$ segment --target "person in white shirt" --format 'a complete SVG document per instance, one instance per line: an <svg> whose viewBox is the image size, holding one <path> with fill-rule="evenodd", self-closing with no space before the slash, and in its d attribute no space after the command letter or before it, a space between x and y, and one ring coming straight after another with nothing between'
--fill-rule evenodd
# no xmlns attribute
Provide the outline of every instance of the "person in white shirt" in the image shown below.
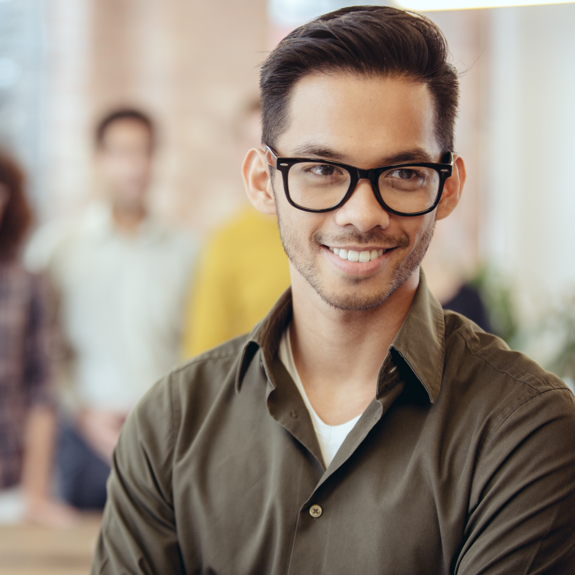
<svg viewBox="0 0 575 575"><path fill-rule="evenodd" d="M84 213L64 221L50 223L36 233L28 249L28 261L32 268L46 270L59 296L59 315L66 348L64 403L68 417L61 434L59 461L62 497L77 508L102 508L106 499L105 483L108 475L112 452L127 414L149 387L168 369L177 362L185 299L196 252L195 242L189 236L165 228L148 215L147 194L152 176L155 130L150 118L138 110L122 109L109 114L99 124L96 131L96 162L105 186L105 202L91 205Z"/></svg>

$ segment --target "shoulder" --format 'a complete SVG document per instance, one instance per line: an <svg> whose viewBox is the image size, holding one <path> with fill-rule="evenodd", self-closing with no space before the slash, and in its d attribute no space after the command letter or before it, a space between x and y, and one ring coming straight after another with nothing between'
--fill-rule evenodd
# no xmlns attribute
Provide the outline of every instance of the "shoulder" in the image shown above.
<svg viewBox="0 0 575 575"><path fill-rule="evenodd" d="M4 282L14 282L12 281L31 283L38 275L26 269L18 260L15 261L0 261L0 280Z"/></svg>
<svg viewBox="0 0 575 575"><path fill-rule="evenodd" d="M246 243L250 244L273 237L279 236L277 224L273 217L266 216L258 212L253 208L249 207L242 210L231 219L216 230L211 239L210 245L217 248L227 248L231 245L245 244Z"/></svg>
<svg viewBox="0 0 575 575"><path fill-rule="evenodd" d="M546 371L534 361L519 352L511 350L505 342L497 336L485 332L473 322L457 313L445 311L446 341L446 364L450 359L450 351L454 358L455 362L467 362L473 365L475 369L481 369L491 373L497 378L529 387L535 391L543 391L551 389L568 389L558 377Z"/></svg>
<svg viewBox="0 0 575 575"><path fill-rule="evenodd" d="M48 222L39 227L33 234L26 248L24 256L24 261L27 268L35 272L42 271L50 267L53 259L68 245L73 245L85 232L86 228L85 224L86 216L85 212L74 216L68 216L56 219Z"/></svg>
<svg viewBox="0 0 575 575"><path fill-rule="evenodd" d="M31 294L32 297L36 296L39 297L47 288L47 282L45 276L41 273L30 270L26 264L17 261L6 263L0 263L0 281L3 287L3 292L15 291L21 294Z"/></svg>
<svg viewBox="0 0 575 575"><path fill-rule="evenodd" d="M156 420L159 412L167 414L175 429L182 420L192 417L196 423L209 411L211 405L222 392L234 391L236 376L248 335L243 335L203 353L179 365L149 390L134 409L136 420Z"/></svg>
<svg viewBox="0 0 575 575"><path fill-rule="evenodd" d="M469 406L469 420L483 427L483 436L486 441L501 433L508 433L511 428L521 434L527 435L550 422L563 421L563 429L569 429L571 434L575 433L575 397L568 387L555 375L547 371L522 353L510 349L505 342L496 336L484 332L477 325L456 313L445 311L446 345L444 380L449 383L447 396Z"/></svg>
<svg viewBox="0 0 575 575"><path fill-rule="evenodd" d="M223 381L235 380L236 370L239 366L249 335L244 334L206 351L188 360L174 369L169 376L173 382L177 382L179 393L194 392L199 386L204 391L211 387L219 388Z"/></svg>

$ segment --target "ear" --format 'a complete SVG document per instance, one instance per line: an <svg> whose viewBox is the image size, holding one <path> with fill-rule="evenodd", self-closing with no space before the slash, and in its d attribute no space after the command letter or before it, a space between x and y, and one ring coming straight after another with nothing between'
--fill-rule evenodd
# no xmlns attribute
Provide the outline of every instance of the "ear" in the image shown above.
<svg viewBox="0 0 575 575"><path fill-rule="evenodd" d="M265 158L265 153L260 149L254 148L249 150L244 160L242 167L242 173L247 194L250 201L257 210L268 215L276 215L276 206L269 171L269 167Z"/></svg>
<svg viewBox="0 0 575 575"><path fill-rule="evenodd" d="M455 208L459 202L462 193L466 178L466 171L463 159L459 156L455 155L454 165L452 175L446 180L441 200L437 209L437 221L446 218Z"/></svg>

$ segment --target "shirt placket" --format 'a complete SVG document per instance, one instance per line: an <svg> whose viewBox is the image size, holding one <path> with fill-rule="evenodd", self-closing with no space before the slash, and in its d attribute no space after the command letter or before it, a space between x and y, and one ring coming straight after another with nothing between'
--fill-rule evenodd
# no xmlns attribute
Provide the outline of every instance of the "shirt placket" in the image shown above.
<svg viewBox="0 0 575 575"><path fill-rule="evenodd" d="M322 572L325 566L323 562L322 544L325 540L324 531L329 525L330 520L337 511L330 508L330 495L324 496L326 486L331 494L337 487L338 471L353 455L369 433L385 414L401 393L403 386L391 354L388 354L378 374L377 395L367 408L338 451L330 465L324 471L312 492L300 507L294 533L288 574L295 574ZM273 404L268 403L271 415L306 448L311 452L323 467L323 458L308 411L295 385L279 360L272 360L271 370L267 371L270 390L277 394ZM271 384L270 371L279 385Z"/></svg>

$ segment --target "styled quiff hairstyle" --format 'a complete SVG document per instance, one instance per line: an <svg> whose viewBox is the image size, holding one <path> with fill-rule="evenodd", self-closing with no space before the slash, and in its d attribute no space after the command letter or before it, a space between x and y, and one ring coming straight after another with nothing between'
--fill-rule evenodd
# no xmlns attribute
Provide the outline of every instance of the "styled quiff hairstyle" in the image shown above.
<svg viewBox="0 0 575 575"><path fill-rule="evenodd" d="M10 261L16 257L30 225L32 217L30 208L24 192L25 180L23 171L13 158L0 151L0 184L8 196L6 203L0 214L0 261Z"/></svg>
<svg viewBox="0 0 575 575"><path fill-rule="evenodd" d="M288 109L291 92L295 84L305 76L315 73L343 72L371 76L402 78L427 85L435 105L435 122L437 139L443 153L454 150L454 128L459 96L458 74L454 66L447 62L448 52L447 42L440 29L430 19L417 14L389 7L371 6L355 6L341 9L324 15L296 29L286 36L271 53L261 67L260 84L262 103L262 122L263 142L274 147L277 138L289 125Z"/></svg>

